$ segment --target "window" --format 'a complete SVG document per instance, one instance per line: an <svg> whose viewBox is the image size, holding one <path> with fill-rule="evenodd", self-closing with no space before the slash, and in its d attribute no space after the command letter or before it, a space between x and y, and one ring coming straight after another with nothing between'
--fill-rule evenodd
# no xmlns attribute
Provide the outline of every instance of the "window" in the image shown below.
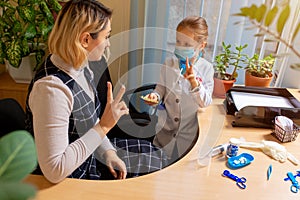
<svg viewBox="0 0 300 200"><path fill-rule="evenodd" d="M263 3L269 6L279 3L279 4L287 0L249 0L245 1L237 0L155 0L144 0L145 6L145 12L141 13L145 16L144 27L150 27L155 28L151 31L144 31L144 47L143 56L141 65L152 63L158 63L162 64L166 56L174 51L175 39L175 32L177 24L186 16L191 15L199 15L205 18L209 27L209 37L205 57L208 61L213 62L215 57L221 50L221 44L223 40L228 44L235 44L240 45L248 44L247 49L243 52L251 56L256 52L262 56L272 53L277 54L279 47L277 42L264 42L264 38L254 36L260 31L257 29L249 29L249 25L243 17L234 16L232 15L239 12L241 7L248 6L254 4L259 5ZM143 73L145 79L155 80L157 77L157 71L151 71L150 66ZM239 76L236 83L239 84L244 84L244 73L239 72ZM152 46L156 42L159 47ZM139 16L134 13L133 17L135 18ZM283 64L278 63L280 68ZM295 0L291 0L291 2L298 2ZM151 48L146 48L150 44Z"/></svg>
<svg viewBox="0 0 300 200"><path fill-rule="evenodd" d="M197 15L201 16L205 18L209 27L209 32L208 45L206 48L206 60L213 61L214 48L216 41L223 41L225 37L226 29L226 25L229 17L229 13L231 4L231 0L225 0L227 1L219 0L215 1L203 0L171 0L169 10L168 29L175 30L177 25L184 17L192 15ZM168 45L174 45L174 41L175 35L173 34L168 36ZM215 49L220 51L220 48Z"/></svg>

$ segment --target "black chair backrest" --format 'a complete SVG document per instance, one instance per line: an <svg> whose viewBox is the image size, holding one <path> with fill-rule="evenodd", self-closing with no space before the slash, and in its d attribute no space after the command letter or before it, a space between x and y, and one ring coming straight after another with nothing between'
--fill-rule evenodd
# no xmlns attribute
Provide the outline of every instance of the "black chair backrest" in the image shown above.
<svg viewBox="0 0 300 200"><path fill-rule="evenodd" d="M89 62L89 65L94 74L94 81L97 87L98 95L101 105L102 110L101 108L100 116L102 116L103 112L107 102L107 82L112 82L107 63L104 57L101 57L103 58L99 61L95 61Z"/></svg>
<svg viewBox="0 0 300 200"><path fill-rule="evenodd" d="M126 104L128 105L129 109L129 113L131 117L131 118L136 124L141 126L145 126L150 124L154 117L156 117L156 107L149 106L149 105L145 103L141 96L144 96L152 92L155 88L156 84L147 84L149 85L144 85L137 88L126 91L123 97Z"/></svg>
<svg viewBox="0 0 300 200"><path fill-rule="evenodd" d="M24 130L25 128L25 113L23 109L19 103L14 99L10 98L6 98L4 99L0 99L0 137L4 136L6 134L16 130Z"/></svg>
<svg viewBox="0 0 300 200"><path fill-rule="evenodd" d="M146 85L126 91L123 97L124 100L129 109L130 114L122 117L121 118L118 123L107 135L110 138L116 137L121 138L144 138L151 140L155 134L155 126L157 121L156 110L152 112L153 110L151 106L145 104L139 96L147 94L155 88L155 84L149 84L151 85ZM90 62L89 65L91 69L94 73L94 80L97 87L98 94L102 107L101 116L102 116L107 100L107 81L111 82L111 78L107 64L106 60L103 57L100 61Z"/></svg>

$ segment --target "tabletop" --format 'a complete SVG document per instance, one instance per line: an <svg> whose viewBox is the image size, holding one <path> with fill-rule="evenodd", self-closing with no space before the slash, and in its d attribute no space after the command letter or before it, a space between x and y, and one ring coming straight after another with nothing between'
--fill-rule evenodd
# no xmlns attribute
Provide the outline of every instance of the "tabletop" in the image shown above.
<svg viewBox="0 0 300 200"><path fill-rule="evenodd" d="M299 199L300 193L294 193L290 191L291 181L284 181L288 172L296 173L300 166L294 164L288 160L284 162L277 161L265 154L259 149L255 149L239 148L238 153L249 153L255 158L251 163L245 167L235 170L228 168L226 154L220 154L212 158L205 156L213 146L221 144L228 143L230 138L243 138L247 141L252 142L261 142L262 140L275 141L282 145L293 155L300 161L300 141L299 136L294 142L280 143L272 134L272 129L237 127L232 127L231 123L234 117L226 114L222 103L223 99L214 99L213 104L207 108L199 110L198 119L200 126L199 137L196 144L186 156L177 162L159 171L139 177L121 180L94 181L90 180L66 179L58 184L52 184L46 180L43 176L33 175L29 175L24 181L34 185L39 188L35 200L59 199L60 198L73 200L78 199L168 199L174 200L179 199L240 199ZM230 173L238 177L245 177L247 181L245 182L246 188L242 189L237 186L235 181L222 175L224 170L229 170ZM298 90L290 90L296 98L300 99L300 94ZM267 180L267 172L270 165L272 165L272 173Z"/></svg>

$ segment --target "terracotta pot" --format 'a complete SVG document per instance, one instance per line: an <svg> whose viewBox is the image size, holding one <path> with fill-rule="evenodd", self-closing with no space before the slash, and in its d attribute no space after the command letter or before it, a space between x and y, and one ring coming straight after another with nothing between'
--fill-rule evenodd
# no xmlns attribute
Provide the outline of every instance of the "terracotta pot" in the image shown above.
<svg viewBox="0 0 300 200"><path fill-rule="evenodd" d="M214 78L214 87L213 96L220 98L225 98L225 95L227 91L231 88L236 80L237 79L231 80L223 80L216 78Z"/></svg>
<svg viewBox="0 0 300 200"><path fill-rule="evenodd" d="M246 71L245 72L245 86L252 86L265 87L269 87L272 80L272 77L266 78L257 77L252 75Z"/></svg>

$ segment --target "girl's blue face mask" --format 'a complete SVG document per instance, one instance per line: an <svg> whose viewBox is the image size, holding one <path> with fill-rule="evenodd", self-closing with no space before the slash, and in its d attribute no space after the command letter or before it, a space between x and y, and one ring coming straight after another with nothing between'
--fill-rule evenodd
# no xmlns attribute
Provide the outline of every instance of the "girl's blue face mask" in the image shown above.
<svg viewBox="0 0 300 200"><path fill-rule="evenodd" d="M186 60L186 58L191 59L194 57L195 53L194 47L187 47L175 46L175 50L174 53L178 59Z"/></svg>
<svg viewBox="0 0 300 200"><path fill-rule="evenodd" d="M187 47L175 46L175 50L174 52L175 56L179 59L179 66L182 75L186 73L186 58L191 59L195 56L195 52L194 47ZM200 57L202 57L202 52L201 50L197 59ZM189 63L190 65L192 64L190 63Z"/></svg>

